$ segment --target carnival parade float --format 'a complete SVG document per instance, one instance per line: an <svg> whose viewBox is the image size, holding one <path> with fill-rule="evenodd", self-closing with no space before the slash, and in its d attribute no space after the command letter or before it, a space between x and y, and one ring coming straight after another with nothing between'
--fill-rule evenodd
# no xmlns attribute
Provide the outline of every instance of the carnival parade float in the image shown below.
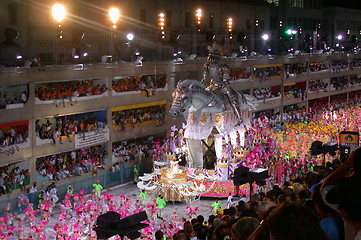
<svg viewBox="0 0 361 240"><path fill-rule="evenodd" d="M200 196L215 197L225 197L236 194L250 196L250 183L258 181L257 177L238 187L236 193L234 186L235 171L240 165L247 166L255 177L258 173L268 170L264 167L273 164L269 161L273 155L272 143L267 132L252 133L250 111L255 111L257 106L256 100L254 97L235 90L229 85L228 65L222 65L219 61L221 57L218 46L214 45L210 50L208 60L204 67L203 80L185 80L179 82L173 94L173 101L169 110L169 116L173 118L184 117L186 123L179 129L173 126L167 142L163 144L157 143L153 153L154 165L154 171L139 178L138 187L148 191L152 191L157 195L162 195L166 201L190 201ZM213 169L205 169L204 154L207 149L214 153L215 163ZM214 150L210 147L214 144Z"/></svg>

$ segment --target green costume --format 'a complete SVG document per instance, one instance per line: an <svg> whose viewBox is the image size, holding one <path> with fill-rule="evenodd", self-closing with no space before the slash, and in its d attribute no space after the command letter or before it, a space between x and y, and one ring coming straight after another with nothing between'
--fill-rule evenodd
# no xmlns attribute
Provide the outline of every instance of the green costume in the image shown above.
<svg viewBox="0 0 361 240"><path fill-rule="evenodd" d="M163 198L159 197L157 197L156 201L157 207L161 209L165 207L166 206L166 202Z"/></svg>
<svg viewBox="0 0 361 240"><path fill-rule="evenodd" d="M93 184L94 189L95 187L95 191L96 195L100 196L101 191L103 188L101 184L97 183L95 183L96 184Z"/></svg>
<svg viewBox="0 0 361 240"><path fill-rule="evenodd" d="M139 196L140 200L141 198L143 202L144 201L146 200L146 192L140 192Z"/></svg>
<svg viewBox="0 0 361 240"><path fill-rule="evenodd" d="M222 208L221 203L217 201L213 202L211 206L213 209L215 214L217 214L217 210Z"/></svg>
<svg viewBox="0 0 361 240"><path fill-rule="evenodd" d="M43 200L44 196L43 198L43 192L40 192L38 195L38 203L41 204Z"/></svg>
<svg viewBox="0 0 361 240"><path fill-rule="evenodd" d="M157 197L156 202L158 210L157 215L157 217L162 219L163 217L163 210L166 205L166 201L162 198L161 197Z"/></svg>
<svg viewBox="0 0 361 240"><path fill-rule="evenodd" d="M216 209L222 208L221 207L221 203L216 201L217 202L213 202L211 206Z"/></svg>
<svg viewBox="0 0 361 240"><path fill-rule="evenodd" d="M133 170L134 176L134 182L137 183L138 181L138 175L139 177L138 172L137 166L134 166Z"/></svg>

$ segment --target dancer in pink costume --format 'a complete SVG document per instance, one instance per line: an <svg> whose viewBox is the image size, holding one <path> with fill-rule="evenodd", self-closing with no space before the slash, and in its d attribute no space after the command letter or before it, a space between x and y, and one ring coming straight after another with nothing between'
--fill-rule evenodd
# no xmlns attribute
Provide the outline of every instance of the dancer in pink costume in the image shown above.
<svg viewBox="0 0 361 240"><path fill-rule="evenodd" d="M187 206L186 209L187 213L186 211L188 217L191 218L189 219L195 218L197 217L198 207L192 208L189 206Z"/></svg>
<svg viewBox="0 0 361 240"><path fill-rule="evenodd" d="M10 210L11 208L10 203L8 203L5 213L6 217L6 223L8 226L12 226L13 225L14 217Z"/></svg>
<svg viewBox="0 0 361 240"><path fill-rule="evenodd" d="M176 207L175 206L173 211L172 218L172 223L174 227L176 232L181 229L178 228L180 227L179 222L179 216L177 212L178 208Z"/></svg>

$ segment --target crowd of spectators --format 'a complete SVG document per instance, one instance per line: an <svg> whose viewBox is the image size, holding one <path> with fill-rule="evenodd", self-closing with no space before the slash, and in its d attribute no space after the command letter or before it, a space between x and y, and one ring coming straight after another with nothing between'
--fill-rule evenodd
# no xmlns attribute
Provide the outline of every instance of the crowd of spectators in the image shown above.
<svg viewBox="0 0 361 240"><path fill-rule="evenodd" d="M349 100L350 104L356 104L360 102L361 98L361 91L359 90L360 91L355 91L349 92Z"/></svg>
<svg viewBox="0 0 361 240"><path fill-rule="evenodd" d="M309 112L312 113L316 113L321 112L327 109L328 109L328 98L321 98L323 99L318 99L310 100L308 103Z"/></svg>
<svg viewBox="0 0 361 240"><path fill-rule="evenodd" d="M118 78L112 81L112 89L116 92L140 91L153 90L160 88L165 88L167 84L167 74L158 74L154 75L148 75L130 76Z"/></svg>
<svg viewBox="0 0 361 240"><path fill-rule="evenodd" d="M349 81L347 76L343 76L345 77L337 77L331 78L330 83L330 91L336 91L346 89L349 85Z"/></svg>
<svg viewBox="0 0 361 240"><path fill-rule="evenodd" d="M350 65L350 70L354 70L352 69L357 68L361 67L361 59L353 59L355 60L351 60Z"/></svg>
<svg viewBox="0 0 361 240"><path fill-rule="evenodd" d="M347 75L346 77L337 77L331 78L330 83L330 85L329 85L321 80L317 80L309 81L309 92L331 91L336 91L345 89L349 87L357 86L361 84L361 78L358 78L357 75L351 75L348 79Z"/></svg>
<svg viewBox="0 0 361 240"><path fill-rule="evenodd" d="M358 78L357 75L350 75L349 81L349 85L350 87L355 86L359 86L361 83L361 78Z"/></svg>
<svg viewBox="0 0 361 240"><path fill-rule="evenodd" d="M253 96L258 100L263 100L280 96L280 91L273 91L272 88L268 87L269 88L257 88L253 90Z"/></svg>
<svg viewBox="0 0 361 240"><path fill-rule="evenodd" d="M328 70L330 68L329 65L330 64L326 64L319 62L310 62L308 66L308 71L311 72L317 72L325 70Z"/></svg>
<svg viewBox="0 0 361 240"><path fill-rule="evenodd" d="M139 163L143 159L152 156L153 152L155 148L155 142L164 142L166 138L160 137L148 136L150 137L145 137L128 140L125 140L113 143L112 150L113 156L117 158L117 161L113 165L111 169L112 173L113 172L119 171L122 167L126 168L130 166L135 163Z"/></svg>
<svg viewBox="0 0 361 240"><path fill-rule="evenodd" d="M84 173L92 173L93 176L96 176L99 169L104 169L106 162L107 157L108 157L105 146L101 145L96 146L88 147L67 152L60 153L38 158L37 157L36 164L36 170L39 175L43 176L55 181L72 177L80 176Z"/></svg>
<svg viewBox="0 0 361 240"><path fill-rule="evenodd" d="M297 77L301 75L307 75L314 72L317 72L330 69L329 68L329 66L330 65L319 62L309 62L308 64L303 63L287 64L285 66L285 76L286 78L293 77Z"/></svg>
<svg viewBox="0 0 361 240"><path fill-rule="evenodd" d="M310 116L306 112L306 106L303 104L295 104L293 105L285 106L283 110L283 116L282 118L283 122L293 124L295 124L299 122L303 122L308 121Z"/></svg>
<svg viewBox="0 0 361 240"><path fill-rule="evenodd" d="M280 112L277 108L277 110L273 109L267 109L269 110L258 111L260 112L255 112L253 115L253 121L252 125L258 125L258 122L262 122L263 119L268 119L269 122L271 126L275 125L277 123L281 122Z"/></svg>
<svg viewBox="0 0 361 240"><path fill-rule="evenodd" d="M309 113L314 114L322 112L327 111L328 108L335 109L346 108L352 104L357 103L355 104L360 103L358 99L349 100L349 102L347 102L347 98L346 94L338 94L340 95L335 95L330 99L330 103L329 103L327 98L317 99L309 101L308 108L309 106Z"/></svg>
<svg viewBox="0 0 361 240"><path fill-rule="evenodd" d="M65 100L68 100L70 103L72 105L77 102L77 98L80 97L96 95L100 95L106 92L108 89L104 83L102 86L100 84L96 84L96 80L86 80L82 81L71 81L51 83L43 84L35 90L35 95L39 100L44 101L49 100L53 100L57 107L61 102L64 108L65 106Z"/></svg>
<svg viewBox="0 0 361 240"><path fill-rule="evenodd" d="M285 77L287 78L295 76L299 76L303 74L308 74L309 72L307 65L307 63L296 63L294 64L285 64Z"/></svg>
<svg viewBox="0 0 361 240"><path fill-rule="evenodd" d="M309 81L308 84L309 92L314 92L327 91L328 89L328 83L326 83L321 80L311 80L313 81Z"/></svg>
<svg viewBox="0 0 361 240"><path fill-rule="evenodd" d="M357 104L361 103L361 91L354 91L349 93L348 102L346 94L340 94L332 96L329 102L327 97L319 99L310 100L308 103L308 111L307 113L305 104L297 104L285 106L283 110L283 114L281 119L280 112L272 109L256 112L253 115L253 122L256 123L260 119L267 118L272 127L277 123L284 122L284 123L295 124L299 122L307 122L315 114L325 111L330 108L337 109L344 108L351 104Z"/></svg>
<svg viewBox="0 0 361 240"><path fill-rule="evenodd" d="M249 70L248 72L246 68L233 68L235 69L230 69L230 74L229 72L230 80L230 81L234 81L240 79L246 79L250 78L251 74Z"/></svg>
<svg viewBox="0 0 361 240"><path fill-rule="evenodd" d="M281 68L280 66L276 66L274 67L256 68L254 70L254 76L261 81L264 81L269 80L273 77L281 77Z"/></svg>
<svg viewBox="0 0 361 240"><path fill-rule="evenodd" d="M36 136L42 139L48 139L52 140L52 144L56 146L56 140L59 139L59 143L63 145L62 137L67 137L71 143L71 134L76 134L80 133L83 134L87 132L94 131L108 127L107 126L107 120L98 119L94 117L94 113L89 113L86 117L82 114L76 115L68 115L50 118L44 119L37 119L35 122L35 126Z"/></svg>
<svg viewBox="0 0 361 240"><path fill-rule="evenodd" d="M20 94L15 91L11 92L7 92L6 90L0 88L0 109L6 108L7 105L14 104L18 104L22 103L24 104L26 103L28 98L28 94L27 91L22 91Z"/></svg>
<svg viewBox="0 0 361 240"><path fill-rule="evenodd" d="M166 124L166 105L159 105L157 106L153 106L140 108L123 110L119 111L112 112L112 117L113 129L116 131L125 131L126 128L138 126L148 121L155 121L157 127Z"/></svg>
<svg viewBox="0 0 361 240"><path fill-rule="evenodd" d="M18 144L25 142L26 142L26 138L28 137L28 131L27 126L21 127L21 132L18 128L20 127L18 126L11 126L13 127L0 129L0 147L6 147L11 145Z"/></svg>
<svg viewBox="0 0 361 240"><path fill-rule="evenodd" d="M288 99L295 98L295 99L304 100L307 98L306 88L304 87L299 87L295 85L291 85L293 86L285 86L284 91L284 97Z"/></svg>
<svg viewBox="0 0 361 240"><path fill-rule="evenodd" d="M242 196L236 200L231 197L226 201L230 202L229 206L218 209L216 213L208 216L198 215L189 221L185 221L181 229L171 239L205 239L222 240L226 239L243 240L258 240L311 239L316 240L333 239L337 240L346 239L360 239L361 208L359 202L361 191L357 191L361 182L361 164L361 155L359 150L353 161L349 160L342 165L339 159L327 163L326 167L322 166L306 169L300 169L289 175L286 182L282 185L274 185L271 190L265 193L254 194L249 198ZM346 175L353 166L355 175L350 178ZM164 235L161 229L156 236L160 235ZM334 189L331 195L330 188Z"/></svg>
<svg viewBox="0 0 361 240"><path fill-rule="evenodd" d="M29 171L28 169L24 169L20 170L20 167L15 164L8 164L8 165L0 167L0 195L10 193L18 186L15 185L19 185L20 189L25 192L26 181L30 176Z"/></svg>
<svg viewBox="0 0 361 240"><path fill-rule="evenodd" d="M347 60L343 60L345 61L332 61L331 67L332 71L333 72L337 73L341 71L341 70L344 71L348 70L348 64Z"/></svg>
<svg viewBox="0 0 361 240"><path fill-rule="evenodd" d="M344 94L340 94L331 96L330 99L330 106L334 108L336 108L345 107L347 104L347 95L345 92Z"/></svg>

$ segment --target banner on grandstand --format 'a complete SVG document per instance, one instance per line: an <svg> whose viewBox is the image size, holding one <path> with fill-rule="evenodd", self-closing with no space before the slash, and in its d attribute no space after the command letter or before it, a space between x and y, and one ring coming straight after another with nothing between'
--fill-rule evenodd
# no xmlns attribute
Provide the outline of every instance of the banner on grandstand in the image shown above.
<svg viewBox="0 0 361 240"><path fill-rule="evenodd" d="M109 140L109 128L102 128L104 129L99 129L91 132L81 133L75 135L75 148L81 148L104 142Z"/></svg>
<svg viewBox="0 0 361 240"><path fill-rule="evenodd" d="M359 134L358 132L350 131L341 131L340 133L339 140L339 144L342 145L359 145Z"/></svg>

